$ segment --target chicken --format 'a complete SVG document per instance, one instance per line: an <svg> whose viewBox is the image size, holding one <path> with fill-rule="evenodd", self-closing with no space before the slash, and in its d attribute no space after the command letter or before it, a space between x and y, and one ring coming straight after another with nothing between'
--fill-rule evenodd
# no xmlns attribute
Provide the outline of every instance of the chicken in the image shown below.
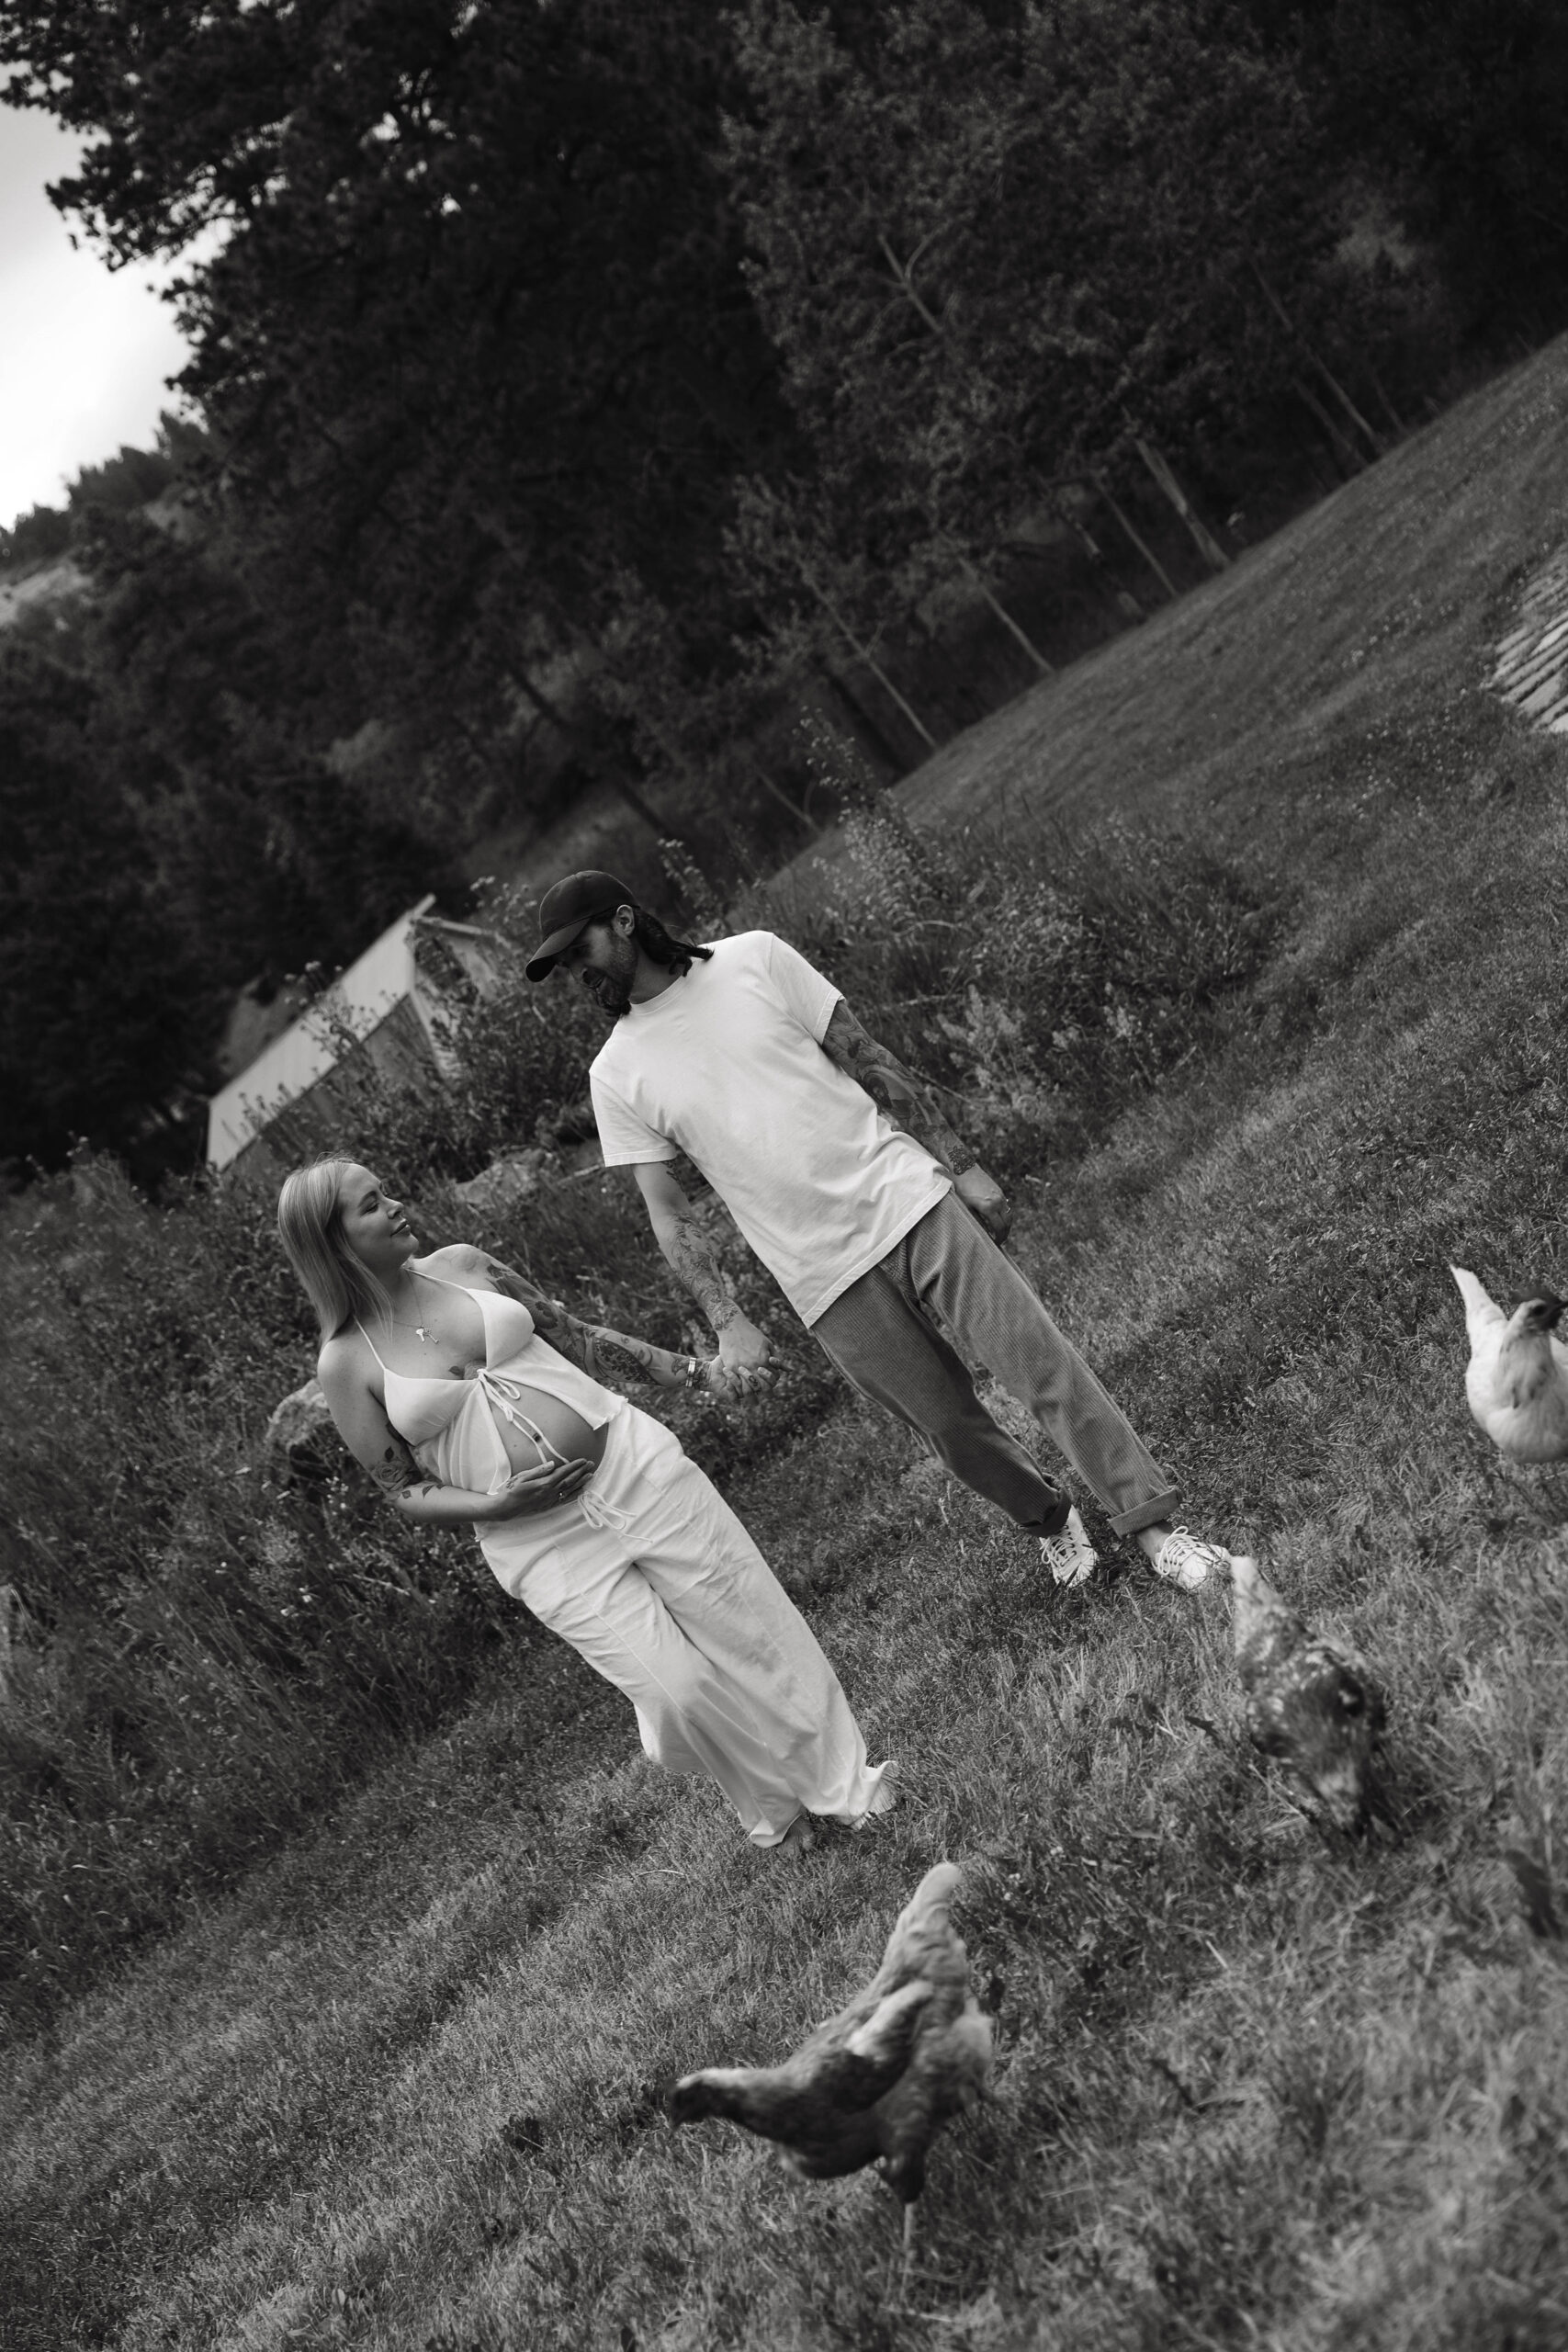
<svg viewBox="0 0 1568 2352"><path fill-rule="evenodd" d="M928 1871L893 1927L880 1969L871 1983L781 2064L771 2068L708 2068L682 2078L671 2093L671 2115L676 2124L720 2115L783 2145L785 2164L807 2178L837 2178L874 2163L905 2205L905 2268L912 2245L914 2204L923 2187L928 2149L940 2126L987 2091L993 2029L970 1992L966 1949L951 1926L950 1908L962 1874L953 1863L940 1863Z"/></svg>
<svg viewBox="0 0 1568 2352"><path fill-rule="evenodd" d="M1507 1458L1524 1464L1547 1464L1568 1460L1568 1349L1554 1332L1564 1310L1563 1302L1545 1288L1536 1292L1507 1315L1495 1303L1475 1275L1463 1268L1450 1267L1463 1299L1471 1354L1464 1381L1472 1417Z"/></svg>
<svg viewBox="0 0 1568 2352"><path fill-rule="evenodd" d="M1311 1818L1328 1821L1348 1835L1365 1829L1370 1761L1384 1721L1384 1698L1365 1662L1348 1647L1309 1630L1247 1556L1232 1557L1235 1654L1245 1699L1245 1726L1255 1747L1285 1762L1292 1792Z"/></svg>

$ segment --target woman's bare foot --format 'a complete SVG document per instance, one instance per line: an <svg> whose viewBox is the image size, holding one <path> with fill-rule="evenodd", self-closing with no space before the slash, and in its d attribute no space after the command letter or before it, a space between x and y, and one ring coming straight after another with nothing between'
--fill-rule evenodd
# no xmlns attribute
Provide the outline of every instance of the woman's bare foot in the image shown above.
<svg viewBox="0 0 1568 2352"><path fill-rule="evenodd" d="M852 1820L849 1826L853 1831L861 1831L886 1816L894 1808L897 1802L897 1783L900 1774L900 1765L897 1759L888 1759L881 1769L881 1778L871 1804L864 1813Z"/></svg>
<svg viewBox="0 0 1568 2352"><path fill-rule="evenodd" d="M816 1845L816 1836L809 1815L803 1812L796 1815L783 1837L771 1850L797 1862L805 1858Z"/></svg>

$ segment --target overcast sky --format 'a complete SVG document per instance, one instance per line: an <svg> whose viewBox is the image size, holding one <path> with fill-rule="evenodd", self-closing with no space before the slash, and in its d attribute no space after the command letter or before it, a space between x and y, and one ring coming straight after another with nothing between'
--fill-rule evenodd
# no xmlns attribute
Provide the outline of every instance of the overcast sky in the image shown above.
<svg viewBox="0 0 1568 2352"><path fill-rule="evenodd" d="M73 251L66 220L49 203L45 185L73 171L82 142L45 114L0 107L0 527L38 503L62 504L65 481L86 465L100 462L123 445L151 447L161 410L177 405L164 381L184 365L186 351L169 308L153 291L154 273L138 266L113 273L84 243Z"/></svg>

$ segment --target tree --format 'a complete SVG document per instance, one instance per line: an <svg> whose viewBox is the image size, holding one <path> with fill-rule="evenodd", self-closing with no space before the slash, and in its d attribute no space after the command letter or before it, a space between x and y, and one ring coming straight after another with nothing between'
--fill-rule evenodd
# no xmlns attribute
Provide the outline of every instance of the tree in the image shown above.
<svg viewBox="0 0 1568 2352"><path fill-rule="evenodd" d="M682 581L713 567L735 455L781 420L761 394L771 368L738 267L739 244L715 151L728 49L716 0L667 0L634 10L615 0L566 0L552 8L452 10L448 0L371 0L351 11L316 0L283 13L225 0L201 12L148 12L130 0L18 0L0 53L25 67L27 96L105 135L61 193L118 254L162 250L220 232L222 249L194 265L182 301L197 353L186 384L211 424L266 575L305 609L357 612L358 684L372 708L468 710L487 733L502 725L510 696L504 614L528 610L536 583L584 642L602 631L605 583L619 568L678 605Z"/></svg>
<svg viewBox="0 0 1568 2352"><path fill-rule="evenodd" d="M150 878L146 845L93 740L94 712L80 678L14 634L0 649L0 1093L6 1104L4 1159L58 1164L77 1135L121 1145L136 1133L148 1110L201 1079L220 1007L197 949Z"/></svg>
<svg viewBox="0 0 1568 2352"><path fill-rule="evenodd" d="M1568 16L1556 0L1368 0L1352 11L1325 0L1248 0L1248 14L1280 52L1290 55L1335 152L1360 166L1362 199L1381 194L1408 243L1435 254L1456 337L1461 345L1497 352L1521 332L1543 338L1568 320L1568 148L1562 130L1568 109Z"/></svg>
<svg viewBox="0 0 1568 2352"><path fill-rule="evenodd" d="M232 989L257 978L273 983L308 961L345 962L413 898L455 878L448 856L419 822L411 792L376 797L329 755L338 707L332 684L342 636L305 641L294 613L260 603L218 536L172 534L144 517L99 514L83 550L96 594L77 627L73 654L93 697L96 752L130 809L163 897L200 952L209 986Z"/></svg>

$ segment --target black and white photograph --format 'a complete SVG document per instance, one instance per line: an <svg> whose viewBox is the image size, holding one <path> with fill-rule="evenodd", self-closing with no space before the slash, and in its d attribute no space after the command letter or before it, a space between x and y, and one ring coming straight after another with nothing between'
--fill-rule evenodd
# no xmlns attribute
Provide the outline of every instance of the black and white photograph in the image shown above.
<svg viewBox="0 0 1568 2352"><path fill-rule="evenodd" d="M6 2352L1564 2352L1568 2291L1568 7L1530 0L0 0L0 2338Z"/></svg>

